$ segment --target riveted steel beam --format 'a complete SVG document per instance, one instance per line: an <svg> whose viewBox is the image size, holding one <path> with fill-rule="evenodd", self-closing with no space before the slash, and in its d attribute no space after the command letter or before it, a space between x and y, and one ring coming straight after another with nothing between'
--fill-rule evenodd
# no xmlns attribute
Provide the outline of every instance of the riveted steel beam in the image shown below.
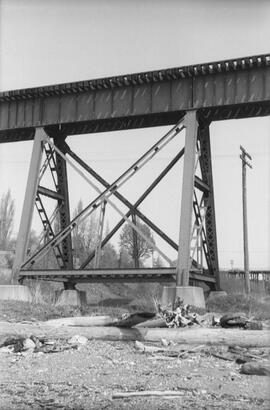
<svg viewBox="0 0 270 410"><path fill-rule="evenodd" d="M38 126L49 127L60 127L67 135L153 126L157 123L172 124L176 122L174 116L189 110L196 109L204 115L211 116L211 120L231 118L242 118L246 116L257 116L268 115L270 111L270 55L265 55L255 56L157 71L80 82L28 89L11 91L0 93L0 142L6 142L33 138L33 128Z"/></svg>
<svg viewBox="0 0 270 410"><path fill-rule="evenodd" d="M57 186L57 191L59 195L63 197L63 199L58 199L59 212L59 216L60 230L64 230L70 223L70 208L69 201L68 182L67 169L66 162L63 157L56 152L56 160ZM63 240L61 243L62 254L66 269L72 269L73 265L72 242L71 233L69 233ZM65 153L64 148L65 134L57 137L57 133L54 137L55 143L57 148L62 149Z"/></svg>
<svg viewBox="0 0 270 410"><path fill-rule="evenodd" d="M28 270L22 271L21 270L19 280L32 279L53 280L61 282L71 282L75 283L84 282L100 283L111 282L141 282L145 281L148 282L175 281L176 268L142 268L138 269L107 269L67 270L63 271L49 270ZM194 271L190 273L190 278L194 280L201 281L208 283L214 283L215 279L210 276L197 273Z"/></svg>
<svg viewBox="0 0 270 410"><path fill-rule="evenodd" d="M201 155L200 158L200 163L202 178L205 184L209 187L209 191L205 193L208 202L207 211L205 217L206 239L209 259L208 264L208 269L210 274L213 274L216 279L215 289L220 290L220 278L218 256L217 240L216 223L215 210L214 193L214 189L212 169L211 150L209 124L200 124L198 132L198 138L200 142Z"/></svg>

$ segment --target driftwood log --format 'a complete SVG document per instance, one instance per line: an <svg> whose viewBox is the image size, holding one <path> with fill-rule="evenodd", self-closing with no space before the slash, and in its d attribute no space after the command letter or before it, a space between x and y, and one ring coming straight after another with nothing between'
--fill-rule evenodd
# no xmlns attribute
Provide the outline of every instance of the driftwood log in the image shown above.
<svg viewBox="0 0 270 410"><path fill-rule="evenodd" d="M54 319L47 321L46 325L58 327L61 326L87 327L96 326L112 326L125 327L129 328L154 317L156 313L146 312L140 313L128 314L124 317L118 318L114 318L108 315L104 316L83 316Z"/></svg>
<svg viewBox="0 0 270 410"><path fill-rule="evenodd" d="M102 326L113 325L111 324L117 320L115 319L110 316L80 316L76 317L71 317L63 318L48 320L45 325L57 327L62 326L76 326L83 327L98 326Z"/></svg>
<svg viewBox="0 0 270 410"><path fill-rule="evenodd" d="M76 334L87 337L89 339L95 339L115 341L125 340L126 341L139 341L158 342L163 338L181 344L187 344L224 345L231 346L233 345L245 347L270 347L270 332L267 330L258 331L254 330L228 329L202 328L198 327L194 328L177 328L175 329L161 328L150 329L146 328L135 328L129 329L125 328L109 327L76 327L62 326L58 327L52 326L48 326L46 322L33 324L17 324L6 322L0 322L0 340L2 335L11 335L18 334L26 336L34 335L37 336L43 336L55 338L68 338Z"/></svg>

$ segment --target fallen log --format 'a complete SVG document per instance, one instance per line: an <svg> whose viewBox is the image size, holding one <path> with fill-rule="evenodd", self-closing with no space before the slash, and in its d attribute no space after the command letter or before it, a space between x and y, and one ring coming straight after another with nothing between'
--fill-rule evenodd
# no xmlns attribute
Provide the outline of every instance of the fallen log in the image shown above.
<svg viewBox="0 0 270 410"><path fill-rule="evenodd" d="M142 324L147 321L147 322L155 316L155 313L149 312L136 312L138 313L128 314L124 315L124 317L116 319L117 320L113 323L113 327L114 326L125 328L130 328L137 325Z"/></svg>
<svg viewBox="0 0 270 410"><path fill-rule="evenodd" d="M113 326L130 328L131 327L139 324L143 322L147 321L155 316L155 313L149 312L136 312L138 313L128 314L124 315L123 317L117 318L109 316L84 316L72 317L56 319L49 320L45 323L50 326L77 326L81 327L104 326Z"/></svg>
<svg viewBox="0 0 270 410"><path fill-rule="evenodd" d="M28 337L32 335L39 337L68 338L76 334L87 337L89 340L94 339L117 341L123 340L128 341L136 341L134 340L153 342L160 342L161 337L167 339L176 343L183 344L225 345L230 346L234 345L245 347L270 347L270 334L269 330L258 331L234 329L200 328L177 328L173 329L165 328L160 329L137 328L128 329L124 328L98 326L92 327L78 327L60 326L62 327L48 326L45 322L37 324L27 325L18 323L0 322L0 335L11 335L20 334Z"/></svg>
<svg viewBox="0 0 270 410"><path fill-rule="evenodd" d="M77 317L69 317L65 318L53 319L46 321L45 324L49 326L53 326L57 327L62 326L77 326L81 327L102 326L106 326L111 325L118 320L109 316L79 316Z"/></svg>
<svg viewBox="0 0 270 410"><path fill-rule="evenodd" d="M141 323L136 326L137 327L155 328L168 328L168 327L166 323L164 318L155 318L157 319L148 320Z"/></svg>

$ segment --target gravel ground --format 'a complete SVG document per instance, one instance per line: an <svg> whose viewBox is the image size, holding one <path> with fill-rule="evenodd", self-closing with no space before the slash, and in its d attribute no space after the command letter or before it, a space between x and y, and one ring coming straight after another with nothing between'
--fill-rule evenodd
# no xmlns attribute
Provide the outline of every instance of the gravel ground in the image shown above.
<svg viewBox="0 0 270 410"><path fill-rule="evenodd" d="M86 344L73 349L55 353L26 353L22 354L6 353L0 353L0 385L1 390L0 409L6 410L43 409L66 409L70 410L89 409L162 409L166 410L175 409L221 409L270 410L270 387L269 378L265 376L249 376L238 373L240 366L233 361L226 361L209 355L209 347L200 352L188 354L182 359L164 357L160 353L157 357L136 351L133 342L112 342L92 340ZM171 397L113 398L113 394L127 392L144 390L172 390L180 393L181 397ZM189 346L180 346L184 350Z"/></svg>

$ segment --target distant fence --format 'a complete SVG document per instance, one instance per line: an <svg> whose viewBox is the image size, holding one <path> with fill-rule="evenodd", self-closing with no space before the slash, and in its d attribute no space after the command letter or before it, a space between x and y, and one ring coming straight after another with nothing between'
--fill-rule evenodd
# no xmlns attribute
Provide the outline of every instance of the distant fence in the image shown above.
<svg viewBox="0 0 270 410"><path fill-rule="evenodd" d="M245 277L243 271L229 271L225 272L220 272L220 279L221 289L226 291L229 293L241 293L245 291ZM262 293L260 294L270 293L270 271L250 271L250 287L252 293Z"/></svg>

